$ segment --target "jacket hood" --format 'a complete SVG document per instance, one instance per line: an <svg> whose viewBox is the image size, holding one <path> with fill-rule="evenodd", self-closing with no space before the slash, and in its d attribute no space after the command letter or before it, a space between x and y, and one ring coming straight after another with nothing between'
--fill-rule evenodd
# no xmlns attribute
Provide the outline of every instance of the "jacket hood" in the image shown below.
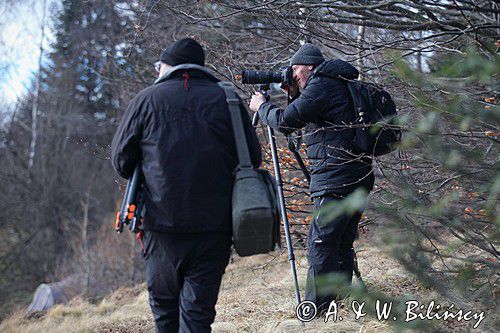
<svg viewBox="0 0 500 333"><path fill-rule="evenodd" d="M153 84L157 84L165 81L176 76L176 74L182 71L191 70L197 71L204 74L207 78L213 81L217 82L219 81L206 67L195 64L182 64L173 67L161 77L157 79Z"/></svg>
<svg viewBox="0 0 500 333"><path fill-rule="evenodd" d="M358 78L359 74L358 70L353 66L349 63L341 60L335 59L337 60L329 60L324 62L317 67L314 72L314 76L321 75L339 77L344 79L353 80Z"/></svg>

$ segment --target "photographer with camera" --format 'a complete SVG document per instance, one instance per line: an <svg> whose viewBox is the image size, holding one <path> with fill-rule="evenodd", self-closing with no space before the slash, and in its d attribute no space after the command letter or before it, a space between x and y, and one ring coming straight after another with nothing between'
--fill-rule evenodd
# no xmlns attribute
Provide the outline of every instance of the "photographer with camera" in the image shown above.
<svg viewBox="0 0 500 333"><path fill-rule="evenodd" d="M374 178L372 171L371 158L357 152L354 143L355 130L351 125L356 122L356 115L346 81L357 79L359 73L351 64L340 60L325 60L319 48L307 42L291 58L290 65L293 71L293 83L289 85L282 83L281 89L291 97L291 103L284 109L277 107L260 92L256 92L252 97L249 108L258 114L263 123L285 134L289 134L301 128L305 128L304 139L310 164L309 170L311 175L310 190L316 213L308 233L308 256L309 265L305 299L314 302L318 308L318 313L325 311L333 300L339 299L344 295L319 293L318 277L332 273L336 273L346 278L351 283L354 267L354 254L353 245L362 211L351 214L345 213L332 219L321 208L334 209L347 196L359 188L364 188L367 193L373 188Z"/></svg>

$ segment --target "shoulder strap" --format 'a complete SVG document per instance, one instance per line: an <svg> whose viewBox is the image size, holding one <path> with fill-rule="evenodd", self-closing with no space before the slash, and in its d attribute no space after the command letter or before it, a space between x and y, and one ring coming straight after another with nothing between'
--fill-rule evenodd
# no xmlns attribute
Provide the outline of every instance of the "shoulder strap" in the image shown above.
<svg viewBox="0 0 500 333"><path fill-rule="evenodd" d="M240 106L240 101L234 89L234 85L230 82L226 81L222 81L217 83L223 90L226 96L226 99L230 113L233 129L236 145L240 168L252 167L247 141L244 130L243 123L241 115Z"/></svg>
<svg viewBox="0 0 500 333"><path fill-rule="evenodd" d="M362 94L363 85L364 84L359 81L349 81L345 80L348 90L353 101L355 110L358 115L361 111L362 113L366 107L365 102L363 99L363 92Z"/></svg>

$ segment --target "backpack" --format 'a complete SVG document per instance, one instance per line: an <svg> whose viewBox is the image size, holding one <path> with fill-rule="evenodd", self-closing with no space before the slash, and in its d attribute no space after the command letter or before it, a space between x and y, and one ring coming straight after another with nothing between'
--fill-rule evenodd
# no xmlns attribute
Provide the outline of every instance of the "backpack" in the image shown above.
<svg viewBox="0 0 500 333"><path fill-rule="evenodd" d="M362 125L355 128L355 146L360 151L375 156L380 156L396 150L396 144L401 141L401 130L395 122L395 118L397 114L396 106L389 93L377 85L354 80L346 82L352 99L357 116L356 124Z"/></svg>

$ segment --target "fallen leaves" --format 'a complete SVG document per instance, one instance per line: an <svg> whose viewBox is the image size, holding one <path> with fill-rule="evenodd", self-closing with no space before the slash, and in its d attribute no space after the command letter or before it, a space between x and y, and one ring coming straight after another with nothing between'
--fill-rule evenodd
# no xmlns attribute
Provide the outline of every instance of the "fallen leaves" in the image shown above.
<svg viewBox="0 0 500 333"><path fill-rule="evenodd" d="M485 134L485 136L490 137L495 137L500 136L500 132L486 131Z"/></svg>

